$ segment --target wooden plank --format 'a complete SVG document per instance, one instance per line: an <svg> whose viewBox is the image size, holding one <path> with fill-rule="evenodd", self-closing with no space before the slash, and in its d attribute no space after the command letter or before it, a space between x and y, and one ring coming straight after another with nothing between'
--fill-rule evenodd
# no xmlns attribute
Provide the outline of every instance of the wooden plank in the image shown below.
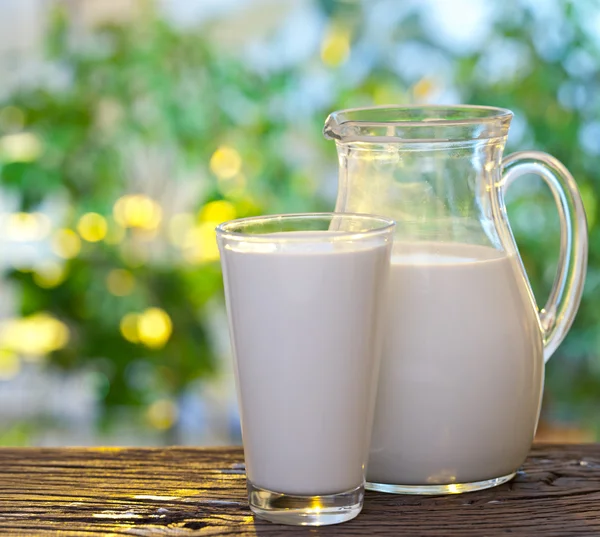
<svg viewBox="0 0 600 537"><path fill-rule="evenodd" d="M308 529L275 525L254 519L247 506L242 451L238 448L206 449L171 448L167 449L0 449L0 533L10 535L111 536L202 536L223 535L238 536L313 535L351 536L366 535L401 536L531 536L600 535L600 445L535 446L522 471L512 483L482 492L442 497L418 497L368 493L362 514L356 519L342 525Z"/></svg>

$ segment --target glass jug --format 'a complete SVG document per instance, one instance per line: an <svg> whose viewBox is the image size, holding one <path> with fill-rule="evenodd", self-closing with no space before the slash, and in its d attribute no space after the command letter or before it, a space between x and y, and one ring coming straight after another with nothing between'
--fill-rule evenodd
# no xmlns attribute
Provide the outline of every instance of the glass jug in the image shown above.
<svg viewBox="0 0 600 537"><path fill-rule="evenodd" d="M506 109L478 106L424 106L420 107L379 107L338 111L327 118L323 134L336 142L340 166L336 212L376 213L397 220L390 277L389 300L372 440L367 473L367 489L389 492L421 494L459 493L491 487L511 479L528 454L539 419L545 363L563 340L574 319L580 301L587 263L587 230L585 212L575 181L562 164L546 153L527 151L502 157L512 113ZM560 258L553 288L545 308L538 309L506 216L504 194L511 183L523 174L538 174L548 184L557 204L561 225Z"/></svg>

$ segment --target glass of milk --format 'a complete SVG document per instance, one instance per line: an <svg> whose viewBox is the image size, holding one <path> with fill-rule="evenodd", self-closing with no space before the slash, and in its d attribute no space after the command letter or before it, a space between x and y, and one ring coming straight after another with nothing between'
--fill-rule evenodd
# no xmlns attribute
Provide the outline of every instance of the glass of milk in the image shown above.
<svg viewBox="0 0 600 537"><path fill-rule="evenodd" d="M394 221L382 217L354 214L316 213L255 217L226 222L217 228L234 360L244 446L250 509L259 517L282 524L319 525L340 523L356 517L362 508L366 464L370 441L379 364L382 308L387 285Z"/></svg>

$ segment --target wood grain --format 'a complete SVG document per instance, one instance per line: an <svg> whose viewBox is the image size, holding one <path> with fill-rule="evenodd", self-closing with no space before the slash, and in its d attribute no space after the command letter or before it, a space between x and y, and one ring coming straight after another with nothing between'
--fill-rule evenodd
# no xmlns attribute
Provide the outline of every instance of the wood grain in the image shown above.
<svg viewBox="0 0 600 537"><path fill-rule="evenodd" d="M368 493L362 514L355 520L341 525L308 529L275 525L254 519L247 506L242 451L238 448L206 449L171 448L167 449L0 449L0 534L20 536L208 536L217 535L270 537L279 535L342 536L374 535L393 536L559 536L600 535L600 445L536 446L516 479L496 489L460 495L439 497L415 497Z"/></svg>

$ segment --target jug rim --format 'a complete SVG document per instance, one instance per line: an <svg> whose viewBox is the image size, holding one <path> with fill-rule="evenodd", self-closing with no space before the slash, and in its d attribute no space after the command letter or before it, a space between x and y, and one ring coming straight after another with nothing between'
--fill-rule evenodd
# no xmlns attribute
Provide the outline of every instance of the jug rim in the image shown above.
<svg viewBox="0 0 600 537"><path fill-rule="evenodd" d="M400 142L444 142L499 138L506 136L513 114L510 110L504 108L484 105L418 105L385 105L344 109L332 112L327 118L323 131L325 138L345 142L370 142L374 143L391 141Z"/></svg>

